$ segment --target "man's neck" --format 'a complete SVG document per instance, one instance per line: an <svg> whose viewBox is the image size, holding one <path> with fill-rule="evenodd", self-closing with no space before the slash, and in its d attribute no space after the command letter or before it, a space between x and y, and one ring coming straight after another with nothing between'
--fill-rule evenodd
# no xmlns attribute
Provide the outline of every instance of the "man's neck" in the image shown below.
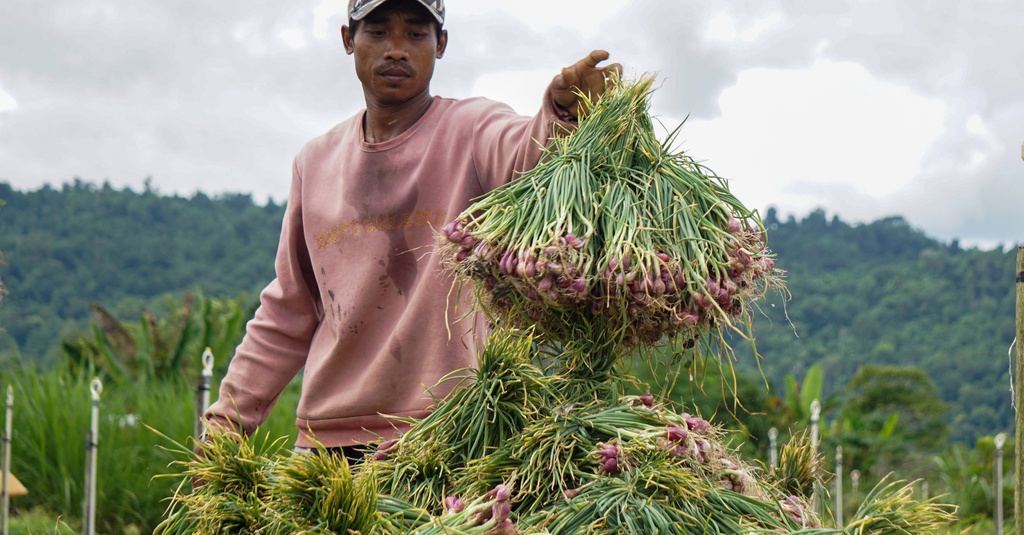
<svg viewBox="0 0 1024 535"><path fill-rule="evenodd" d="M364 140L369 143L380 143L388 141L402 134L416 123L427 111L434 100L427 92L421 96L396 106L383 106L368 102L364 119Z"/></svg>

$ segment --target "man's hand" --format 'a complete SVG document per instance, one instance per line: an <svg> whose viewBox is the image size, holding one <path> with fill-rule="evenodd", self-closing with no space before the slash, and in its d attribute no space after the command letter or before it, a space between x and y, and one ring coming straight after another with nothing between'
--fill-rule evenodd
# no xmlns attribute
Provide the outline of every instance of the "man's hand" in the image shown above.
<svg viewBox="0 0 1024 535"><path fill-rule="evenodd" d="M622 69L620 64L615 64L599 67L599 63L609 58L609 53L602 50L595 50L586 57L569 67L563 69L561 73L554 78L552 85L552 92L555 102L575 117L579 116L580 94L586 95L592 101L603 95L606 90L609 78L613 75L621 75Z"/></svg>

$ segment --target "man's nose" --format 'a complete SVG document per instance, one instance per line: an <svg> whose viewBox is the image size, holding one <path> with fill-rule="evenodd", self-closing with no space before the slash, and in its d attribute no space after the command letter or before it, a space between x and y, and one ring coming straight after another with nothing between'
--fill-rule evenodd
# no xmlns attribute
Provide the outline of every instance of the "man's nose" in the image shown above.
<svg viewBox="0 0 1024 535"><path fill-rule="evenodd" d="M385 59L393 61L404 61L408 60L408 55L404 40L400 38L395 38L388 41L388 46Z"/></svg>

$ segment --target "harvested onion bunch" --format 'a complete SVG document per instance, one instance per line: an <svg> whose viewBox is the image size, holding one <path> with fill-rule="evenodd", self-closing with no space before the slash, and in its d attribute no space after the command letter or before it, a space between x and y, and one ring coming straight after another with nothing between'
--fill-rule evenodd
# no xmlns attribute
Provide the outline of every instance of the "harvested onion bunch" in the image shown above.
<svg viewBox="0 0 1024 535"><path fill-rule="evenodd" d="M654 78L646 77L633 83L619 82L596 102L586 102L587 111L575 132L555 139L535 168L505 186L480 198L441 231L439 250L458 282L471 283L480 308L511 326L535 326L553 340L578 339L581 327L620 350L654 346L666 337L682 341L686 347L711 339L723 343L722 328L736 325L749 311L749 302L759 297L766 288L779 281L758 214L744 207L729 191L725 181L688 156L670 149L674 133L664 143L658 140L647 108Z"/></svg>

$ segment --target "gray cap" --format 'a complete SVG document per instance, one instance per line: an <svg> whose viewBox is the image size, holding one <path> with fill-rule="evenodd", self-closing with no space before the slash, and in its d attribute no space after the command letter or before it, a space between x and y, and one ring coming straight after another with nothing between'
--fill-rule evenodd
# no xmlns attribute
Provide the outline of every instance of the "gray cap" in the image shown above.
<svg viewBox="0 0 1024 535"><path fill-rule="evenodd" d="M372 11L389 0L350 0L348 12L350 20L361 20ZM443 25L445 16L445 11L444 0L416 0L422 5L434 16L439 23Z"/></svg>

